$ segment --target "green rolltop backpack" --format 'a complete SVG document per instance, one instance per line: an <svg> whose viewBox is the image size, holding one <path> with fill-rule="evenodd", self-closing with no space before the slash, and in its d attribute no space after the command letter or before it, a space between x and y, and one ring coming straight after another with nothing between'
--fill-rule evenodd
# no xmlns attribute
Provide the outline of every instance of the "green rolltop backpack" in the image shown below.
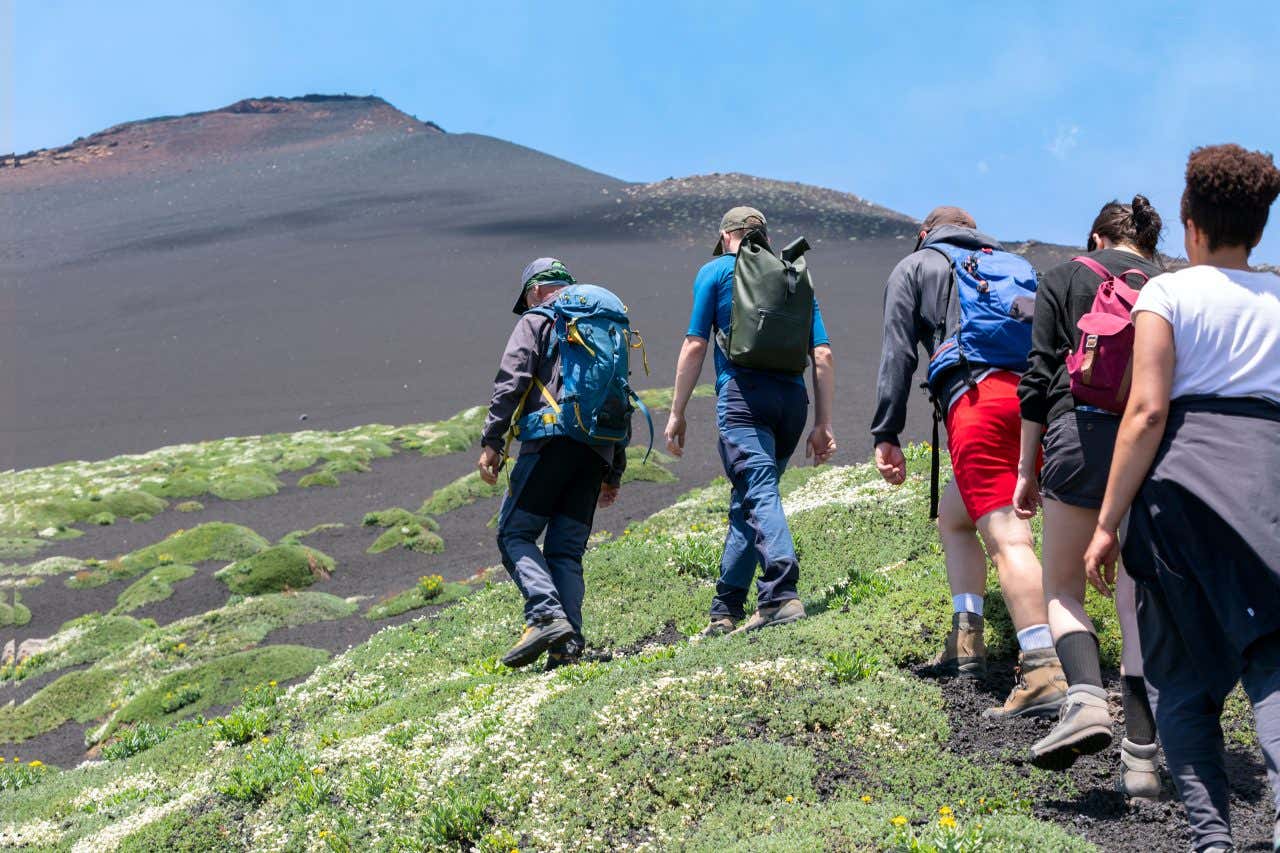
<svg viewBox="0 0 1280 853"><path fill-rule="evenodd" d="M814 292L803 254L809 247L803 236L790 244L779 254L774 254L762 232L752 231L745 237L738 249L734 269L733 297L730 329L717 332L717 344L732 363L745 368L803 375L809 360L814 307Z"/></svg>

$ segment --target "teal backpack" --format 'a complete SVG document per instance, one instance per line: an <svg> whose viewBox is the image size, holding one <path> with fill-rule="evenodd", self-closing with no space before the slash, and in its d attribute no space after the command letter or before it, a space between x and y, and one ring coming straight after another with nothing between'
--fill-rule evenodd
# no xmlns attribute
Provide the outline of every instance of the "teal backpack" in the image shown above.
<svg viewBox="0 0 1280 853"><path fill-rule="evenodd" d="M531 309L555 321L547 358L559 354L562 385L559 400L536 377L515 411L511 437L526 440L563 436L591 445L628 444L630 437L631 415L637 405L644 414L649 425L651 453L654 433L651 413L629 384L629 350L640 348L646 374L648 367L640 334L631 329L626 306L610 291L597 285L579 284L563 288L550 304ZM525 414L526 404L536 386L545 405Z"/></svg>

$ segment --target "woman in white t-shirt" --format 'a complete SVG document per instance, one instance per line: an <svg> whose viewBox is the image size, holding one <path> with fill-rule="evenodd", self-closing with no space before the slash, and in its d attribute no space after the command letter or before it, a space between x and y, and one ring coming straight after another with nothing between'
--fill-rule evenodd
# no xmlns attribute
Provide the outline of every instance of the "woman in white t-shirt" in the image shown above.
<svg viewBox="0 0 1280 853"><path fill-rule="evenodd" d="M1135 334L1132 392L1119 431L1107 489L1084 565L1091 584L1109 595L1120 548L1117 531L1128 512L1123 562L1136 584L1144 672L1168 766L1186 809L1196 851L1232 851L1228 811L1229 793L1219 718L1226 696L1240 680L1253 704L1258 738L1280 810L1280 275L1250 271L1247 258L1262 236L1270 206L1280 192L1280 175L1270 155L1228 145L1197 149L1189 159L1181 211L1190 268L1153 278L1142 290L1133 310ZM1279 823L1272 830L1280 850Z"/></svg>

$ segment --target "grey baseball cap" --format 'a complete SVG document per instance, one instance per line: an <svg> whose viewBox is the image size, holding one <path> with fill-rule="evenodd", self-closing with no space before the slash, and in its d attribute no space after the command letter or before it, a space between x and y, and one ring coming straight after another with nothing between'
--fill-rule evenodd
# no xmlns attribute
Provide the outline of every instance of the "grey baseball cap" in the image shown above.
<svg viewBox="0 0 1280 853"><path fill-rule="evenodd" d="M528 310L527 294L530 287L539 284L549 284L565 286L575 284L575 280L565 265L557 259L549 257L543 257L530 262L525 268L521 276L521 289L512 311L519 316Z"/></svg>
<svg viewBox="0 0 1280 853"><path fill-rule="evenodd" d="M754 228L767 233L767 222L763 214L758 210L749 206L737 206L726 212L722 218L718 233L750 228ZM722 238L718 237L717 241L713 249L713 256L718 256L724 253Z"/></svg>

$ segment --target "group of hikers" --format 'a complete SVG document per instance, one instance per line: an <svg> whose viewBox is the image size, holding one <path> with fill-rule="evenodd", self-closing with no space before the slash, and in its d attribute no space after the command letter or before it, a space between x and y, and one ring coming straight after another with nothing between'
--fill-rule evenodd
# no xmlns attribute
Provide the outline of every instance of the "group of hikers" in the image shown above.
<svg viewBox="0 0 1280 853"><path fill-rule="evenodd" d="M1039 275L1022 256L1007 251L959 207L937 207L921 224L915 249L893 269L885 289L883 346L872 427L875 465L888 484L903 484L908 466L899 442L922 346L928 359L926 388L934 409L932 510L937 519L953 606L951 628L933 665L938 672L980 678L987 672L983 609L989 557L1020 645L1017 684L987 718L1056 717L1056 726L1030 748L1032 764L1058 771L1113 744L1096 629L1085 608L1086 582L1114 600L1122 635L1120 789L1128 797L1159 797L1157 738L1190 822L1194 851L1232 851L1222 715L1228 693L1243 682L1278 809L1280 797L1280 274L1251 271L1248 262L1280 189L1280 175L1270 155L1224 144L1191 152L1180 209L1188 266L1166 273L1156 250L1163 221L1144 196L1104 205L1089 229L1087 251ZM480 476L495 484L515 438L521 442L497 525L501 559L525 599L525 631L503 662L524 667L547 653L548 669L576 662L584 655L582 561L596 510L617 500L634 405L646 410L628 383L630 352L644 346L615 294L577 283L561 261L540 257L524 270L514 312L520 316L503 355L481 441ZM805 262L803 239L775 252L763 212L736 206L722 217L712 258L695 276L691 318L679 357L665 440L671 454L684 453L687 408L709 347L714 347L719 453L732 488L724 554L704 636L755 631L805 618L797 587L800 568L780 497L780 478L803 435L810 402L803 375L811 369L815 412L805 451L819 465L833 456L834 357ZM944 423L953 479L938 489L938 425ZM1040 557L1029 520L1043 513ZM756 606L748 618L747 598L755 578Z"/></svg>

